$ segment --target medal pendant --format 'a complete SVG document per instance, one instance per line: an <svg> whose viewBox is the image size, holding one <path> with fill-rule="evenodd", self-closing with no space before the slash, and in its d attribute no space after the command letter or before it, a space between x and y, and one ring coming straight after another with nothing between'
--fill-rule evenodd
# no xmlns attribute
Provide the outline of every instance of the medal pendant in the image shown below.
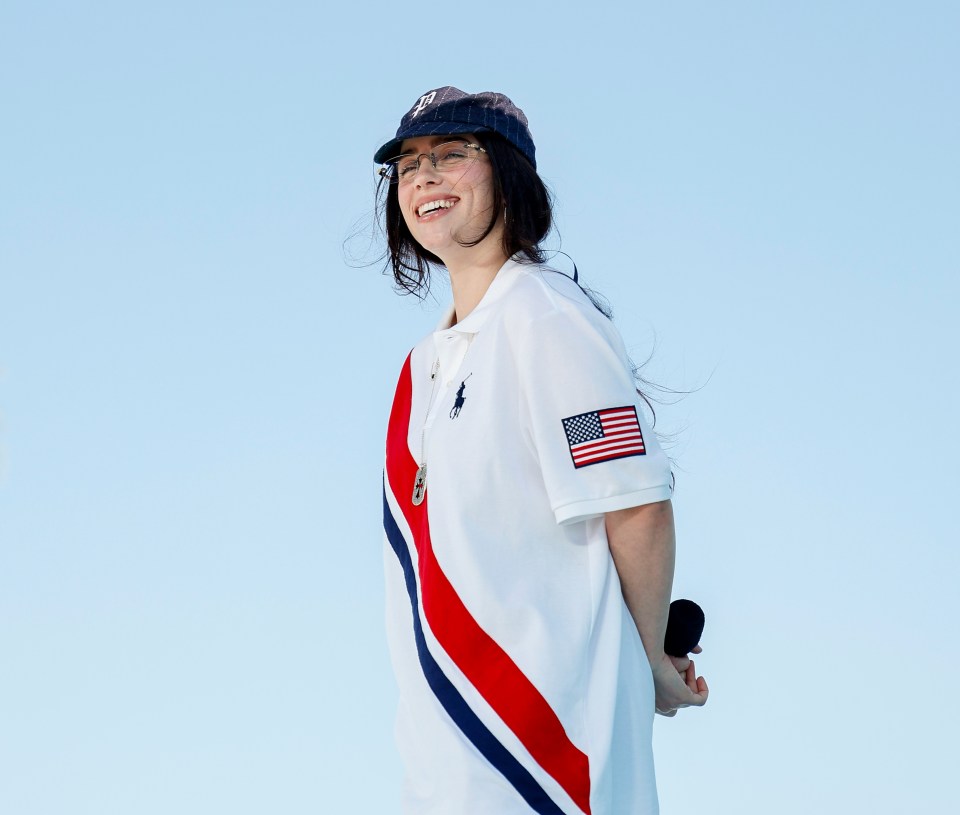
<svg viewBox="0 0 960 815"><path fill-rule="evenodd" d="M418 506L424 501L426 486L426 465L422 464L417 471L412 496L412 502L414 506Z"/></svg>

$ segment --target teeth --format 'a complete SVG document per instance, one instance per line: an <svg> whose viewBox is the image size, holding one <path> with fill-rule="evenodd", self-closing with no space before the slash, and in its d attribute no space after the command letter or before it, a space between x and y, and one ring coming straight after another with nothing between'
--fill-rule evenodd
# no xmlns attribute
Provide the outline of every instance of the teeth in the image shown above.
<svg viewBox="0 0 960 815"><path fill-rule="evenodd" d="M452 200L435 200L422 205L418 209L418 215L421 217L428 213L441 208L451 208L456 202Z"/></svg>

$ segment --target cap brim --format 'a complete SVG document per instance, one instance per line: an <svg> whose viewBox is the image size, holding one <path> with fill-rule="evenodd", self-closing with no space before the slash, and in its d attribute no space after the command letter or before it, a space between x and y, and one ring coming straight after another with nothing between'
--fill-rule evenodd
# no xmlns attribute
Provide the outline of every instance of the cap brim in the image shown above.
<svg viewBox="0 0 960 815"><path fill-rule="evenodd" d="M443 135L448 135L490 131L490 127L471 125L455 122L425 122L407 128L396 137L379 148L374 155L374 163L381 164L401 154L402 144L405 140L422 136Z"/></svg>

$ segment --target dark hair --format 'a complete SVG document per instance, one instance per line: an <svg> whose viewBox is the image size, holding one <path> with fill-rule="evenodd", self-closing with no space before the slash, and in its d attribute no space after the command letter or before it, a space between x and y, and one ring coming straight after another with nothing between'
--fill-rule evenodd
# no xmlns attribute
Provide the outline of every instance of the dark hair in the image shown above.
<svg viewBox="0 0 960 815"><path fill-rule="evenodd" d="M493 231L500 217L504 217L502 240L504 253L509 257L520 255L532 263L543 263L545 259L540 245L552 227L552 198L530 161L497 133L476 133L471 136L485 149L491 164L493 183L493 199L489 224L478 237L461 245L476 246ZM388 263L399 291L424 296L429 290L430 265L443 266L442 260L422 247L412 236L400 210L396 185L382 177L377 187L377 210L387 239Z"/></svg>

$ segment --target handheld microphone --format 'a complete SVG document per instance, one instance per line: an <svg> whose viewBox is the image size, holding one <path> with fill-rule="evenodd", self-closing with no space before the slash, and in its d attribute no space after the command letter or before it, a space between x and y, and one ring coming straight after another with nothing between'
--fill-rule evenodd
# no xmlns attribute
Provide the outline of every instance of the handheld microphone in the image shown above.
<svg viewBox="0 0 960 815"><path fill-rule="evenodd" d="M670 605L664 643L664 650L668 655L676 657L683 657L690 653L699 643L705 624L705 616L703 611L697 603L687 599L676 599Z"/></svg>

